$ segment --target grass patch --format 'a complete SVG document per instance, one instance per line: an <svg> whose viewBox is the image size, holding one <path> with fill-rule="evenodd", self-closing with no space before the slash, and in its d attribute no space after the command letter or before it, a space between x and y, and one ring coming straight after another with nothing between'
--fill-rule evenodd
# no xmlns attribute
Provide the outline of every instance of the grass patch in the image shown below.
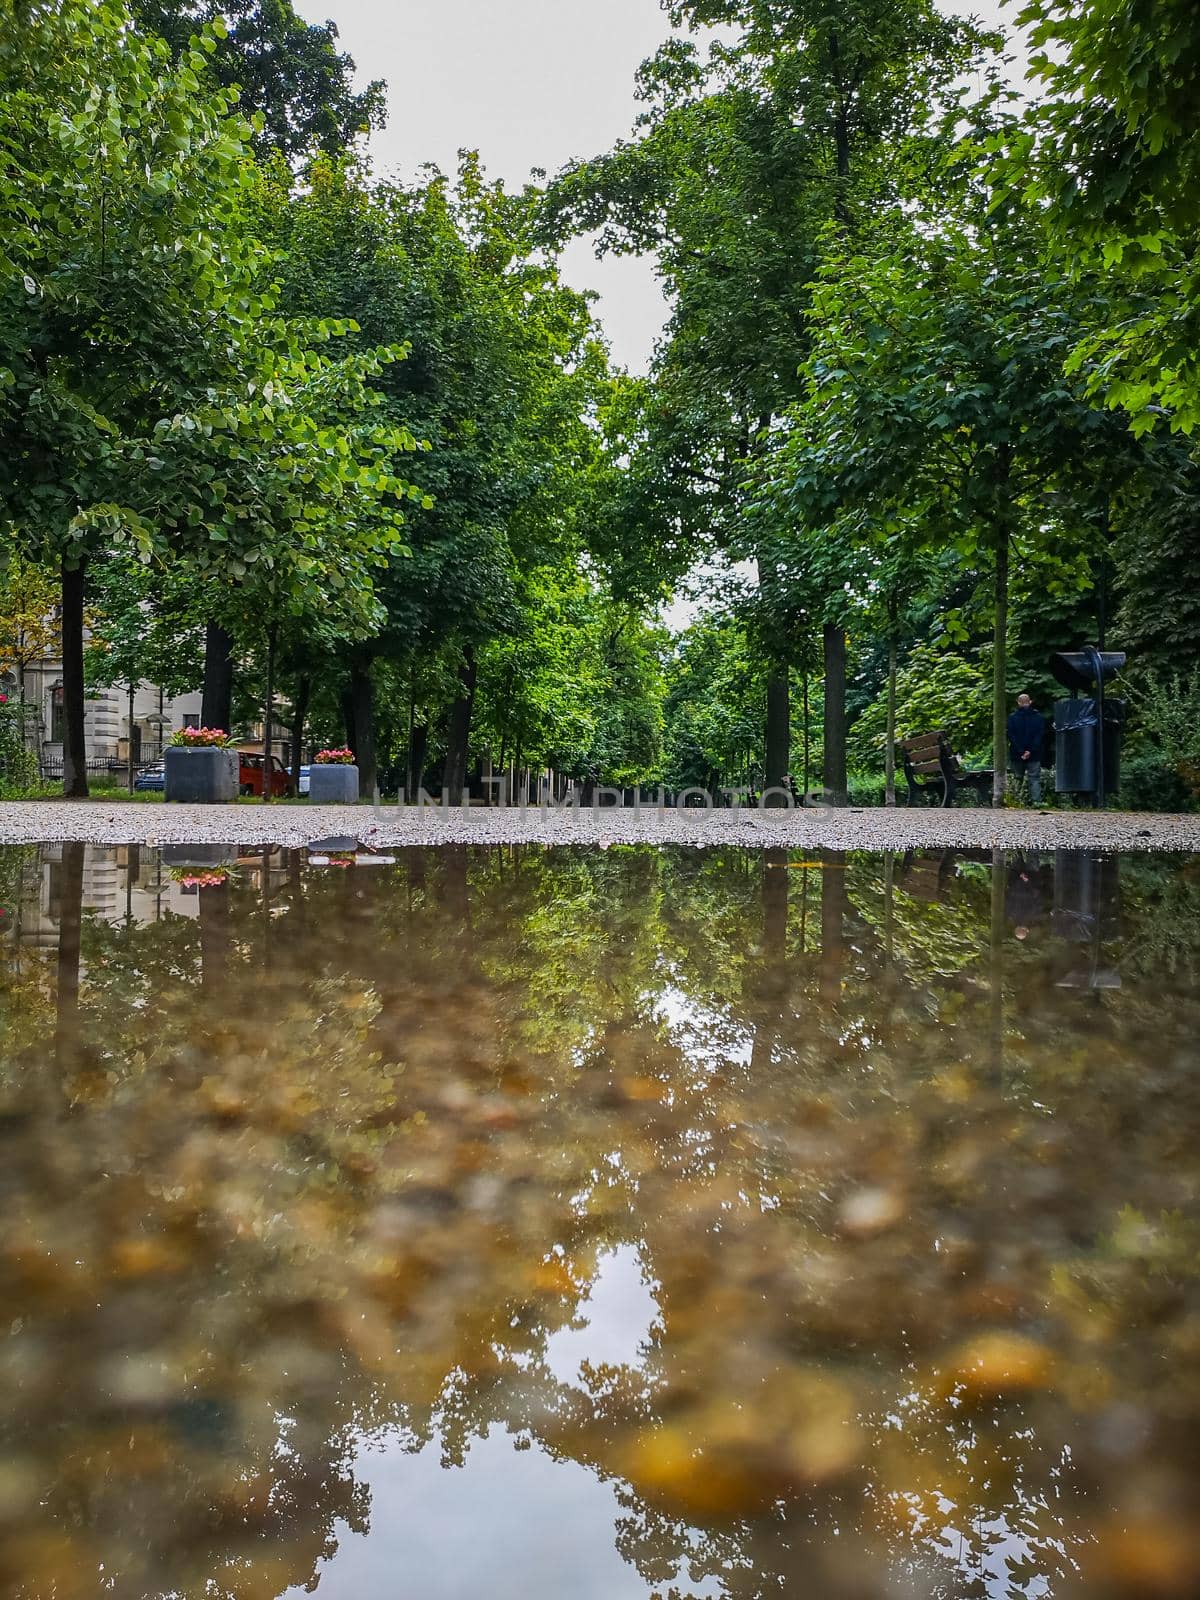
<svg viewBox="0 0 1200 1600"><path fill-rule="evenodd" d="M62 792L61 783L51 783L40 782L27 786L0 786L0 801L37 801L61 798Z"/></svg>

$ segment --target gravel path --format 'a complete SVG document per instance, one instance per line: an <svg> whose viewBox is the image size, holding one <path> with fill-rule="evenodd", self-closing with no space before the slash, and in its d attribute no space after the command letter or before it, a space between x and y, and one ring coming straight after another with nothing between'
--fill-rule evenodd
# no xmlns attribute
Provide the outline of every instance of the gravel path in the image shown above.
<svg viewBox="0 0 1200 1600"><path fill-rule="evenodd" d="M200 806L131 803L100 799L83 802L0 803L0 843L80 841L95 843L276 843L293 847L331 836L356 836L371 845L466 843L622 844L627 843L849 849L930 847L1003 848L1108 848L1200 852L1200 815L1184 815L964 809L806 811L625 809L540 811L531 809L263 806L254 805Z"/></svg>

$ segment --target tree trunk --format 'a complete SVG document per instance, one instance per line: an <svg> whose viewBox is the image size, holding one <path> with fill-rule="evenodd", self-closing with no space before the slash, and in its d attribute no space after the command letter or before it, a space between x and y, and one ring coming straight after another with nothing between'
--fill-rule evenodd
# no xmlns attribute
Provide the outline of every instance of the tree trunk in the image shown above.
<svg viewBox="0 0 1200 1600"><path fill-rule="evenodd" d="M307 674L301 673L297 681L292 724L291 781L294 794L299 793L300 769L303 763L302 747L311 687L311 680Z"/></svg>
<svg viewBox="0 0 1200 1600"><path fill-rule="evenodd" d="M354 705L351 689L348 685L340 692L339 703L341 712L346 746L352 750L356 748L356 739Z"/></svg>
<svg viewBox="0 0 1200 1600"><path fill-rule="evenodd" d="M262 788L262 803L268 803L272 797L272 729L274 702L274 679L277 633L277 624L272 620L267 630L266 676L264 713ZM266 857L264 853L264 882L266 874Z"/></svg>
<svg viewBox="0 0 1200 1600"><path fill-rule="evenodd" d="M468 851L466 845L452 844L443 847L442 901L448 920L450 937L457 941L461 953L470 955L472 936Z"/></svg>
<svg viewBox="0 0 1200 1600"><path fill-rule="evenodd" d="M996 1087L1002 1082L1004 1071L1004 1016L1003 965L1006 928L1005 905L1006 874L1004 852L998 848L993 848L991 870L990 968L990 1070L991 1084Z"/></svg>
<svg viewBox="0 0 1200 1600"><path fill-rule="evenodd" d="M894 903L895 851L887 850L884 856L884 879L883 883L884 905L883 935L884 955L886 965L890 969L892 964L894 951Z"/></svg>
<svg viewBox="0 0 1200 1600"><path fill-rule="evenodd" d="M404 775L404 799L410 803L415 797L416 792L413 780L413 760L415 729L416 678L415 666L410 671L409 694L407 726L406 760Z"/></svg>
<svg viewBox="0 0 1200 1600"><path fill-rule="evenodd" d="M370 658L364 654L356 653L351 662L351 674L348 694L352 731L351 747L354 751L359 770L360 792L365 798L374 799L378 785L378 772L374 730L373 683L370 672Z"/></svg>
<svg viewBox="0 0 1200 1600"><path fill-rule="evenodd" d="M130 794L134 793L135 769L134 746L134 717L136 684L131 680L128 686L128 700L127 781Z"/></svg>
<svg viewBox="0 0 1200 1600"><path fill-rule="evenodd" d="M839 224L846 229L850 227L851 219L847 181L851 174L851 150L847 95L843 86L842 60L839 35L835 28L829 35L829 57L836 85L834 131L836 169L839 181L835 202L835 211Z"/></svg>
<svg viewBox="0 0 1200 1600"><path fill-rule="evenodd" d="M787 850L773 849L765 852L763 858L763 927L762 958L764 973L772 971L778 978L786 961L789 900L788 855Z"/></svg>
<svg viewBox="0 0 1200 1600"><path fill-rule="evenodd" d="M826 803L837 806L848 804L846 764L846 637L842 624L826 623L823 636L825 692L823 766ZM851 150L846 95L842 89L842 75L840 37L835 29L829 36L830 57L838 90L835 102L834 133L836 168L839 182L836 190L835 213L840 226L848 231L851 225L849 198L849 181L851 174Z"/></svg>
<svg viewBox="0 0 1200 1600"><path fill-rule="evenodd" d="M893 808L896 803L895 772L897 675L897 643L894 629L889 635L888 652L887 705L885 744L885 804Z"/></svg>
<svg viewBox="0 0 1200 1600"><path fill-rule="evenodd" d="M1008 611L1009 565L1009 541L1008 526L1006 521L1001 529L996 551L994 642L993 683L993 807L1000 808L1005 801L1007 774L1007 708L1006 655Z"/></svg>
<svg viewBox="0 0 1200 1600"><path fill-rule="evenodd" d="M1111 534L1111 503L1109 494L1105 492L1101 512L1099 570L1096 586L1097 600L1097 647L1102 653L1106 647L1108 596L1108 550Z"/></svg>
<svg viewBox="0 0 1200 1600"><path fill-rule="evenodd" d="M132 890L139 873L140 863L140 846L131 844L127 847L126 856L125 879L126 902L125 907L125 926L127 931L132 925Z"/></svg>
<svg viewBox="0 0 1200 1600"><path fill-rule="evenodd" d="M789 664L776 650L770 654L766 691L766 713L763 750L763 791L781 787L790 764L790 701ZM777 585L777 578L771 563L760 556L756 561L759 589L768 594ZM781 797L775 796L768 803L774 805L786 804ZM760 431L770 424L768 419L760 419Z"/></svg>
<svg viewBox="0 0 1200 1600"><path fill-rule="evenodd" d="M226 981L230 932L230 889L227 882L198 889L198 912L201 966L201 988L211 994L221 989Z"/></svg>
<svg viewBox="0 0 1200 1600"><path fill-rule="evenodd" d="M428 724L422 723L414 726L411 736L408 759L408 783L407 794L410 802L415 800L422 786L428 745Z"/></svg>
<svg viewBox="0 0 1200 1600"><path fill-rule="evenodd" d="M841 623L825 623L823 631L825 702L824 713L823 769L826 803L835 806L845 806L847 802L846 741L846 635Z"/></svg>
<svg viewBox="0 0 1200 1600"><path fill-rule="evenodd" d="M778 1034L788 987L787 942L789 899L788 855L786 850L771 849L761 856L762 888L762 942L754 980L755 1004L750 1068L752 1082L760 1081L769 1068Z"/></svg>
<svg viewBox="0 0 1200 1600"><path fill-rule="evenodd" d="M822 943L819 973L819 989L823 998L834 999L840 996L844 958L844 922L847 904L846 863L828 850L822 853L823 869L821 875L821 919Z"/></svg>
<svg viewBox="0 0 1200 1600"><path fill-rule="evenodd" d="M807 804L811 780L811 746L810 741L811 731L810 692L809 670L806 664L803 674L803 793L805 804Z"/></svg>
<svg viewBox="0 0 1200 1600"><path fill-rule="evenodd" d="M783 788L790 761L790 689L787 665L775 665L767 679L767 702L765 740L764 791ZM765 804L771 806L781 806L787 803L780 794L767 797Z"/></svg>
<svg viewBox="0 0 1200 1600"><path fill-rule="evenodd" d="M201 716L202 726L220 729L227 733L232 732L233 638L219 622L208 621L205 632L205 656Z"/></svg>
<svg viewBox="0 0 1200 1600"><path fill-rule="evenodd" d="M84 562L71 568L64 559L62 567L62 641L64 736L63 743L63 770L64 796L68 798L86 798L89 794L86 767L84 677Z"/></svg>
<svg viewBox="0 0 1200 1600"><path fill-rule="evenodd" d="M460 673L460 690L451 708L447 734L447 753L443 786L449 804L458 805L462 803L467 767L468 747L477 675L477 665L473 649L467 646L463 653L463 663Z"/></svg>
<svg viewBox="0 0 1200 1600"><path fill-rule="evenodd" d="M69 841L62 846L59 892L59 916L57 966L55 1047L60 1070L74 1066L73 1062L62 1059L77 1039L83 884L86 846L82 843Z"/></svg>

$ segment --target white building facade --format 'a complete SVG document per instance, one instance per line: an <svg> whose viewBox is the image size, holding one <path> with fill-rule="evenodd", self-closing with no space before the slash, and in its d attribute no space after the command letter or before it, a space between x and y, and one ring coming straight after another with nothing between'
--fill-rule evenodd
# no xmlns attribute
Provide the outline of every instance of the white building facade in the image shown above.
<svg viewBox="0 0 1200 1600"><path fill-rule="evenodd" d="M158 686L144 681L134 689L131 718L129 689L124 686L90 689L85 704L85 747L89 773L126 771L131 735L135 767L159 758L163 744L180 728L200 723L201 695L199 691L176 697L163 696ZM25 668L26 742L37 753L40 773L47 777L61 776L63 757L63 685L61 661L45 660ZM14 699L19 692L16 671L8 669L0 680L0 689Z"/></svg>

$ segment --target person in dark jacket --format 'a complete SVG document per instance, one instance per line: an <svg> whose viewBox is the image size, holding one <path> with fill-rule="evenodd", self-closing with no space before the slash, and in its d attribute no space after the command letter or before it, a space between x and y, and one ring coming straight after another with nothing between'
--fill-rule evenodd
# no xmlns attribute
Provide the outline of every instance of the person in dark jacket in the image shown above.
<svg viewBox="0 0 1200 1600"><path fill-rule="evenodd" d="M1034 706L1030 695L1022 692L1017 701L1017 708L1009 717L1007 727L1011 765L1015 778L1027 780L1031 804L1038 805L1041 800L1041 759L1045 729L1045 718Z"/></svg>

